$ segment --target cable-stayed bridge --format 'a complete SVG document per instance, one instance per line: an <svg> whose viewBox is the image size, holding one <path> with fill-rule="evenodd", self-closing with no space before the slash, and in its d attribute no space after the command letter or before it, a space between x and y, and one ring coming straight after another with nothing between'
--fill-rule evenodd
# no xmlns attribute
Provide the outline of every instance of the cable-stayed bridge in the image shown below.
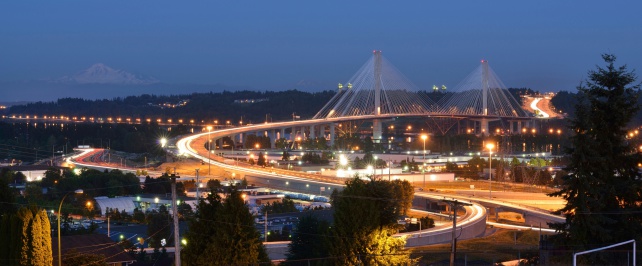
<svg viewBox="0 0 642 266"><path fill-rule="evenodd" d="M521 107L519 103L508 91L506 87L485 60L459 84L452 91L442 92L429 92L421 90L411 82L387 60L382 56L381 51L373 51L373 56L344 84L339 84L338 92L314 117L314 119L340 118L374 116L373 123L373 139L381 139L381 121L376 117L405 116L423 116L431 119L435 128L443 134L449 130L456 122L462 119L470 119L476 123L476 134L489 134L488 122L503 119L521 124L521 120L527 120L531 118Z"/></svg>
<svg viewBox="0 0 642 266"><path fill-rule="evenodd" d="M501 121L501 131L505 133L520 133L523 123L528 123L532 118L520 106L485 60L458 85L453 90L432 92L421 90L409 80L387 60L382 56L381 51L373 51L372 57L345 83L339 84L337 93L312 119L251 125L225 130L229 137L236 143L244 143L246 135L251 134L270 137L273 146L277 139L288 138L291 142L324 136L333 146L336 130L345 122L356 122L372 121L372 138L374 142L382 142L382 124L400 117L417 117L425 120L432 134L446 134L456 123L458 133L488 135L492 133L489 128L489 121ZM466 123L464 132L459 126L462 120Z"/></svg>

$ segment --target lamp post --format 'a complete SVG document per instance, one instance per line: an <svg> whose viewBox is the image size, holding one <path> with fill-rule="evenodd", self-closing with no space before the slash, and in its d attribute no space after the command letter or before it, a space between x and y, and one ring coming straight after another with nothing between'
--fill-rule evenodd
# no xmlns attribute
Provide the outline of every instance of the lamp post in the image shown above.
<svg viewBox="0 0 642 266"><path fill-rule="evenodd" d="M58 211L57 219L57 223L58 251L58 265L60 266L62 265L61 248L61 222L60 224L61 216L61 208L64 201L67 196L72 193L72 192L67 192L63 197L61 200ZM82 189L78 189L73 192L74 193L78 194L82 194L83 190Z"/></svg>
<svg viewBox="0 0 642 266"><path fill-rule="evenodd" d="M427 135L423 134L425 135L421 135L421 139L423 140L423 164L422 168L423 178L423 187L425 187L426 186L425 181L425 158L426 152L425 145L427 137Z"/></svg>
<svg viewBox="0 0 642 266"><path fill-rule="evenodd" d="M207 126L208 134L208 175L211 175L211 161L210 157L211 151L211 134L212 126Z"/></svg>
<svg viewBox="0 0 642 266"><path fill-rule="evenodd" d="M376 177L376 169L378 169L377 166L378 156L374 156L374 165L373 176ZM383 173L382 174L383 176Z"/></svg>
<svg viewBox="0 0 642 266"><path fill-rule="evenodd" d="M177 206L176 191L176 179L180 177L173 174L170 176L171 180L172 202L172 211L174 231L175 249L175 266L181 266L180 252L181 252L179 235L178 216Z"/></svg>
<svg viewBox="0 0 642 266"><path fill-rule="evenodd" d="M199 189L200 185L199 178L199 170L201 169L197 168L195 169L196 177L196 196L197 200L200 199L200 193Z"/></svg>
<svg viewBox="0 0 642 266"><path fill-rule="evenodd" d="M492 149L496 146L492 143L488 143L485 147L489 149L489 198L492 199L492 156Z"/></svg>

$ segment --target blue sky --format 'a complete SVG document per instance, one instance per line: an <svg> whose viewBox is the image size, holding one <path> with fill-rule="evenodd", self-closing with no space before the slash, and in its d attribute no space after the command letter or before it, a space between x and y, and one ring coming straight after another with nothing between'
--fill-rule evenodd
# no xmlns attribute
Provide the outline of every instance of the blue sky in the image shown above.
<svg viewBox="0 0 642 266"><path fill-rule="evenodd" d="M73 74L99 62L117 69L153 77L168 83L225 84L235 86L249 86L259 90L279 88L285 89L301 80L333 84L348 80L370 56L373 49L382 50L385 57L419 87L429 89L434 84L456 85L478 66L480 59L488 59L490 65L508 87L527 87L544 91L573 90L592 68L601 62L600 54L607 52L617 54L618 62L638 70L642 68L642 2L635 1L201 1L13 1L0 1L0 82L53 78ZM186 91L175 90L167 93L191 93Z"/></svg>

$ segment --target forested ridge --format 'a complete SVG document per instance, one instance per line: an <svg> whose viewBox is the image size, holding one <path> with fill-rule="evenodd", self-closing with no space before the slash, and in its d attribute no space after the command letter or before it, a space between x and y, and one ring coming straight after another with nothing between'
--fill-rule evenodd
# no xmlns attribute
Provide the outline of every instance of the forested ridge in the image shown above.
<svg viewBox="0 0 642 266"><path fill-rule="evenodd" d="M255 91L225 91L218 93L198 93L179 95L153 95L145 94L138 96L130 96L123 98L119 98L96 100L89 100L77 98L63 98L53 102L37 102L12 106L5 111L6 115L38 116L51 115L98 117L164 118L206 120L218 119L219 121L232 120L236 124L241 118L246 123L256 123L263 122L267 119L273 121L292 119L293 114L305 118L311 118L336 93L332 91L325 91L312 93L293 90L276 92L268 91L263 92Z"/></svg>

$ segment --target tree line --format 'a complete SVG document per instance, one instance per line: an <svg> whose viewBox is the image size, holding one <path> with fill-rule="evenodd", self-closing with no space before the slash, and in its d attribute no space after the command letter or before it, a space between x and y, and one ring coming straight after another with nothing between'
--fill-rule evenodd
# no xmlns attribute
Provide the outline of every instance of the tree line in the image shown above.
<svg viewBox="0 0 642 266"><path fill-rule="evenodd" d="M38 102L12 106L3 113L10 115L39 115L57 115L95 117L109 117L154 118L194 119L198 121L203 120L211 123L217 118L222 125L227 120L232 120L235 124L242 120L246 123L259 123L274 120L285 120L292 119L294 113L298 116L306 118L311 117L319 111L323 106L335 93L334 91L310 92L304 92L296 90L280 91L247 91L230 91L176 95L153 95L145 94L138 96L130 96L123 98L92 100L77 98L63 98L53 102ZM176 107L163 107L164 102ZM176 105L182 101L187 103L183 105ZM261 100L252 102L243 100ZM270 110L267 114L265 110Z"/></svg>

